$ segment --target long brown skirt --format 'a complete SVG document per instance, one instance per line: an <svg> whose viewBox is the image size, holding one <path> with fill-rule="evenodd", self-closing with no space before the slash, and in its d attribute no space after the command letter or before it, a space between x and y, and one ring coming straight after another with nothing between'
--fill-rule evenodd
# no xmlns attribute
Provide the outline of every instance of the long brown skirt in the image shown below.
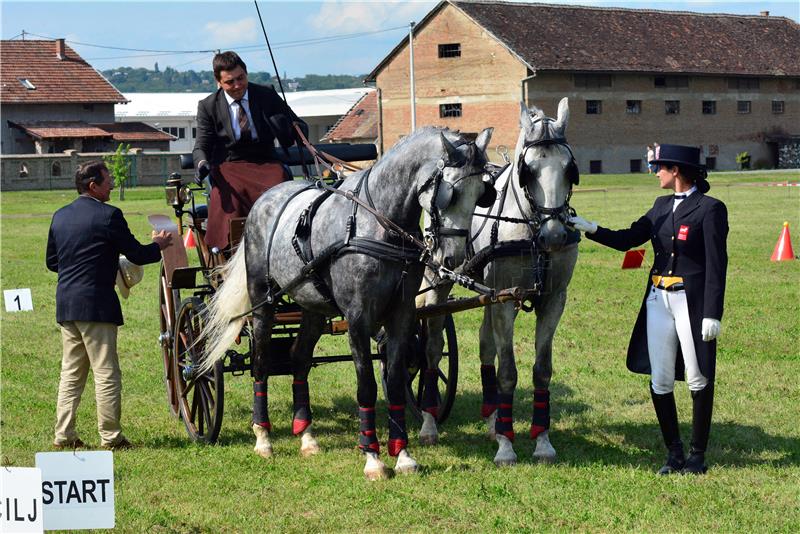
<svg viewBox="0 0 800 534"><path fill-rule="evenodd" d="M255 202L264 191L288 179L282 164L273 162L260 164L241 161L223 163L217 167L212 168L212 177L213 185L209 204L208 217L205 240L209 248L214 247L224 250L229 244L229 228L231 219L247 216Z"/></svg>

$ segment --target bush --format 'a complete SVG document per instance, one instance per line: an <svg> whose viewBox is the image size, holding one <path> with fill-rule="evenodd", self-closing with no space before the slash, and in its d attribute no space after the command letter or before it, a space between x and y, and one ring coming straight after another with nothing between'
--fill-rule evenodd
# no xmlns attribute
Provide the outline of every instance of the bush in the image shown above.
<svg viewBox="0 0 800 534"><path fill-rule="evenodd" d="M103 157L110 174L113 178L115 187L118 188L120 201L124 200L124 194L125 184L130 177L131 163L128 153L130 149L130 144L124 145L120 142L114 154L109 156Z"/></svg>

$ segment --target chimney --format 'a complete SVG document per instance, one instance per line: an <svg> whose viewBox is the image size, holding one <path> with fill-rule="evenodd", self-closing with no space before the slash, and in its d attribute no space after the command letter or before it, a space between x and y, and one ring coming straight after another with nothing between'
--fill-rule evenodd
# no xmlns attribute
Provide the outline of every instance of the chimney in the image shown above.
<svg viewBox="0 0 800 534"><path fill-rule="evenodd" d="M60 60L65 60L65 39L61 38L55 40L56 48L56 57Z"/></svg>
<svg viewBox="0 0 800 534"><path fill-rule="evenodd" d="M760 15L764 17L768 17L769 15L769 11L762 11L761 10Z"/></svg>

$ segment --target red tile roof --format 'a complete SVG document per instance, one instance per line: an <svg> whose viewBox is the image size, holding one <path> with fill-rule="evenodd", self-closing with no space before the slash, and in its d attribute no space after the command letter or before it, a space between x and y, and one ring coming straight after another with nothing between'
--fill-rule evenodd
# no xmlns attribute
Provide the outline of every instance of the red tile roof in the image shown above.
<svg viewBox="0 0 800 534"><path fill-rule="evenodd" d="M451 3L493 34L534 70L566 70L722 74L762 76L800 76L800 25L785 17L704 14L637 9L607 8L486 1L453 1Z"/></svg>
<svg viewBox="0 0 800 534"><path fill-rule="evenodd" d="M11 126L19 128L32 137L39 139L68 138L111 137L110 133L98 127L86 123L82 121L41 121L25 123L15 123L8 121Z"/></svg>
<svg viewBox="0 0 800 534"><path fill-rule="evenodd" d="M378 118L377 91L370 91L363 96L325 135L323 140L334 142L344 141L354 139L376 139L378 135Z"/></svg>
<svg viewBox="0 0 800 534"><path fill-rule="evenodd" d="M141 122L121 122L117 123L98 123L93 125L111 134L114 140L122 142L149 141L170 141L174 139L174 136Z"/></svg>
<svg viewBox="0 0 800 534"><path fill-rule="evenodd" d="M609 8L480 0L472 1L447 0L441 2L420 21L415 31L418 32L446 6L450 3L492 35L532 70L569 71L674 73L755 76L800 76L800 25L785 17L751 15L707 14L637 9ZM379 73L407 45L407 38L399 43L366 78L367 82L374 81Z"/></svg>
<svg viewBox="0 0 800 534"><path fill-rule="evenodd" d="M56 57L56 41L32 40L2 40L0 46L0 103L44 104L49 103L122 103L127 101L120 92L73 50L69 46L65 46L64 60ZM18 79L27 79L37 88L26 89Z"/></svg>
<svg viewBox="0 0 800 534"><path fill-rule="evenodd" d="M37 139L74 138L91 138L106 137L121 142L154 141L172 141L174 136L141 122L111 123L105 123L89 124L82 121L41 121L21 123L14 123L9 121L12 126L20 129L30 136Z"/></svg>

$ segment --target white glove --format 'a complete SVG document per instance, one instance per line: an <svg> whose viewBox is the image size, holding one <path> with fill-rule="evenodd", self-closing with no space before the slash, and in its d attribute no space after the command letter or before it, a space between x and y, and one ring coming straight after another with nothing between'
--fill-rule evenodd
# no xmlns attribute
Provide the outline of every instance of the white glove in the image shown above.
<svg viewBox="0 0 800 534"><path fill-rule="evenodd" d="M568 219L568 224L580 231L591 234L595 233L598 229L598 225L594 222L589 221L579 216L573 216Z"/></svg>
<svg viewBox="0 0 800 534"><path fill-rule="evenodd" d="M706 342L713 340L717 338L720 332L721 328L721 323L719 320L710 318L704 318L702 321L701 331L702 335L702 340Z"/></svg>

